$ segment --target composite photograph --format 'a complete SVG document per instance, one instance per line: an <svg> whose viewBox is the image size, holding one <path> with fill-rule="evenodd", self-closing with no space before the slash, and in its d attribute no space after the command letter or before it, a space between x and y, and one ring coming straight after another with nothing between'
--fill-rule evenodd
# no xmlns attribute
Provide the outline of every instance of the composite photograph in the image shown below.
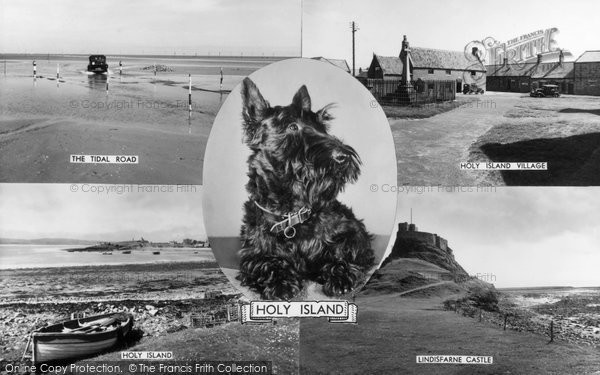
<svg viewBox="0 0 600 375"><path fill-rule="evenodd" d="M597 22L598 0L551 1L431 0L253 0L106 0L100 3L65 0L0 0L0 374L227 374L236 375L279 374L600 375L600 277L600 45Z"/></svg>

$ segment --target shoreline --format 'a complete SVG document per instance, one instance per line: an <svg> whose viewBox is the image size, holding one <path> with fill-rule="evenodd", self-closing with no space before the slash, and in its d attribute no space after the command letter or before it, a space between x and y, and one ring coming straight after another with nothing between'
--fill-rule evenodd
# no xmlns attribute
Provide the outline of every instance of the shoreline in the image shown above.
<svg viewBox="0 0 600 375"><path fill-rule="evenodd" d="M131 267L140 266L140 267L157 265L180 264L202 264L207 266L201 268L219 268L219 264L215 260L211 259L209 260L170 260L147 262L125 263L113 264L115 263L108 264L100 263L77 265L62 265L38 267L10 268L0 268L0 273L18 271L20 272L35 271L54 270L58 268L62 270L66 270L73 269L78 270L82 269L91 270L109 267Z"/></svg>
<svg viewBox="0 0 600 375"><path fill-rule="evenodd" d="M587 303L587 299L583 298L579 301L571 295L557 297L555 302L543 302L525 306L519 302L519 296L502 293L498 306L499 311L487 311L468 304L456 304L454 308L455 313L503 328L506 320L506 330L520 332L530 332L546 337L550 343L550 327L551 321L553 326L553 340L559 342L565 342L578 345L600 347L600 313L586 312L580 305ZM565 301L573 301L572 305L565 309ZM451 308L446 308L446 312L452 312ZM596 300L600 301L600 296L596 296ZM565 289L558 288L558 292ZM562 310L556 307L561 306Z"/></svg>
<svg viewBox="0 0 600 375"><path fill-rule="evenodd" d="M0 273L7 271L32 271L41 270L52 269L79 268L87 268L121 266L152 265L165 264L175 264L180 263L191 264L201 264L205 263L209 264L214 263L218 269L219 266L215 261L211 260L157 260L153 261L144 262L124 263L95 263L94 265L84 264L55 265L49 266L38 267L6 268L0 268Z"/></svg>
<svg viewBox="0 0 600 375"><path fill-rule="evenodd" d="M30 332L45 325L70 318L70 313L85 312L88 316L114 312L128 312L133 314L135 319L134 327L139 338L150 336L162 336L190 327L190 315L197 313L214 313L227 304L236 302L239 294L228 281L214 260L191 262L173 262L121 265L93 265L4 270L0 270L3 286L0 296L0 357L9 360L18 360L25 347ZM219 298L206 298L208 292L218 292Z"/></svg>

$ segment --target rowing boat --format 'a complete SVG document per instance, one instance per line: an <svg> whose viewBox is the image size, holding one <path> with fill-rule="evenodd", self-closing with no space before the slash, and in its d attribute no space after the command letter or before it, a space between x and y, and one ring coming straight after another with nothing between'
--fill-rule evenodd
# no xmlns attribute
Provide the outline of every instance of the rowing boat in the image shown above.
<svg viewBox="0 0 600 375"><path fill-rule="evenodd" d="M112 313L79 319L70 320L41 328L33 332L30 338L32 346L32 363L41 363L80 358L99 353L114 346L128 334L132 327L133 319L132 314L122 313Z"/></svg>

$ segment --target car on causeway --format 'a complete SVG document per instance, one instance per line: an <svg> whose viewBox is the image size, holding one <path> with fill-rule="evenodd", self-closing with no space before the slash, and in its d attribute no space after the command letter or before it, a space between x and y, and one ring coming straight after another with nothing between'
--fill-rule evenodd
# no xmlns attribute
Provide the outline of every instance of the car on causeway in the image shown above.
<svg viewBox="0 0 600 375"><path fill-rule="evenodd" d="M559 89L557 85L552 85L548 84L536 89L534 89L530 92L530 96L533 97L559 97L560 95Z"/></svg>
<svg viewBox="0 0 600 375"><path fill-rule="evenodd" d="M87 67L87 71L89 72L96 73L106 73L108 70L108 65L106 62L106 56L102 55L90 55L89 58L89 63Z"/></svg>

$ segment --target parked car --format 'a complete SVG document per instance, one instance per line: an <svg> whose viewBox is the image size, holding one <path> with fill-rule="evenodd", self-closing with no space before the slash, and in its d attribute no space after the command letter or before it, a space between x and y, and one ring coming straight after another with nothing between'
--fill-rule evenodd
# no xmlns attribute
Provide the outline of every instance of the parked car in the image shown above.
<svg viewBox="0 0 600 375"><path fill-rule="evenodd" d="M106 73L108 70L108 65L106 62L106 56L102 55L90 55L89 58L89 63L87 67L87 71L89 72L98 73Z"/></svg>
<svg viewBox="0 0 600 375"><path fill-rule="evenodd" d="M476 85L477 84L465 84L463 88L463 94L484 94L484 90Z"/></svg>
<svg viewBox="0 0 600 375"><path fill-rule="evenodd" d="M530 92L530 96L533 97L559 97L560 95L559 89L557 85L543 85L542 87L535 89L534 89Z"/></svg>

